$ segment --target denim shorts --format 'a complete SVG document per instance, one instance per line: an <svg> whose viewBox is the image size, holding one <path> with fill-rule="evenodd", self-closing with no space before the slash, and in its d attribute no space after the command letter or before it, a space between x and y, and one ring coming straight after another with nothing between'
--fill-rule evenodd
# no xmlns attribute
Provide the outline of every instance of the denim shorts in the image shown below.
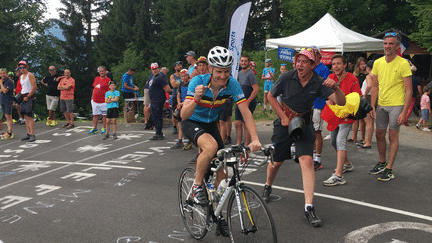
<svg viewBox="0 0 432 243"><path fill-rule="evenodd" d="M421 110L422 118L425 122L426 121L428 120L429 114L429 110L427 109L423 109Z"/></svg>

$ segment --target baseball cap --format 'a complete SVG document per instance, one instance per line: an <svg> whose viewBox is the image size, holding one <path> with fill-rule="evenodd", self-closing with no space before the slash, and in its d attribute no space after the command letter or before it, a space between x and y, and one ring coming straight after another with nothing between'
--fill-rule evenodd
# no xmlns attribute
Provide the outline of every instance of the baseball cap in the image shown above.
<svg viewBox="0 0 432 243"><path fill-rule="evenodd" d="M252 66L256 67L257 65L255 61L251 61L250 64Z"/></svg>
<svg viewBox="0 0 432 243"><path fill-rule="evenodd" d="M150 68L150 69L154 70L152 69L155 69L159 68L158 63L151 63Z"/></svg>
<svg viewBox="0 0 432 243"><path fill-rule="evenodd" d="M299 55L303 55L307 57L309 58L307 59L309 59L315 63L316 63L316 55L314 49L313 49L309 47L310 48L302 48L300 52L299 53L295 55L295 62L297 62L297 60L299 56Z"/></svg>
<svg viewBox="0 0 432 243"><path fill-rule="evenodd" d="M23 60L19 61L19 63L17 65L18 68L20 65L25 65L27 69L28 67L29 69L28 63L27 65L26 61Z"/></svg>
<svg viewBox="0 0 432 243"><path fill-rule="evenodd" d="M271 59L267 59L266 58L265 63L272 63L272 60Z"/></svg>
<svg viewBox="0 0 432 243"><path fill-rule="evenodd" d="M185 57L190 56L194 56L192 57L196 58L196 53L193 51L189 51L185 53Z"/></svg>
<svg viewBox="0 0 432 243"><path fill-rule="evenodd" d="M374 60L369 60L366 64L367 67L372 68L373 68Z"/></svg>
<svg viewBox="0 0 432 243"><path fill-rule="evenodd" d="M181 64L181 61L176 61L173 66L174 67L175 67L180 64Z"/></svg>
<svg viewBox="0 0 432 243"><path fill-rule="evenodd" d="M199 63L203 63L208 64L207 59L206 57L202 56L200 56L197 61L197 65Z"/></svg>
<svg viewBox="0 0 432 243"><path fill-rule="evenodd" d="M14 76L15 75L14 72L10 71L9 73L8 71L8 76Z"/></svg>
<svg viewBox="0 0 432 243"><path fill-rule="evenodd" d="M187 69L183 69L179 72L182 74L188 74L188 70Z"/></svg>

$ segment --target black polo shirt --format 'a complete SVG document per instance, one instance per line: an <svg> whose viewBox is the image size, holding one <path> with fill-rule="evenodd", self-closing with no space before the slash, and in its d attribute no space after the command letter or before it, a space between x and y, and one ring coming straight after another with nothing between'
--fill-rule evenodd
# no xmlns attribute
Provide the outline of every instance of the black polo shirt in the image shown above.
<svg viewBox="0 0 432 243"><path fill-rule="evenodd" d="M313 75L307 84L303 87L299 79L297 70L291 70L286 72L280 76L270 91L274 98L282 94L281 99L285 104L298 113L306 112L312 109L314 101L317 97L321 97L326 99L333 93L334 93L333 89L327 87L323 85L324 79L320 77L314 70Z"/></svg>
<svg viewBox="0 0 432 243"><path fill-rule="evenodd" d="M47 90L46 95L51 96L60 96L60 92L57 88L59 82L55 81L56 78L60 76L59 74L55 74L54 76L49 75L45 77L44 76L43 82L47 84Z"/></svg>
<svg viewBox="0 0 432 243"><path fill-rule="evenodd" d="M165 75L162 73L157 74L157 75L152 77L148 83L149 83L149 90L150 102L165 102L166 100L165 90L163 88L167 85L168 85Z"/></svg>

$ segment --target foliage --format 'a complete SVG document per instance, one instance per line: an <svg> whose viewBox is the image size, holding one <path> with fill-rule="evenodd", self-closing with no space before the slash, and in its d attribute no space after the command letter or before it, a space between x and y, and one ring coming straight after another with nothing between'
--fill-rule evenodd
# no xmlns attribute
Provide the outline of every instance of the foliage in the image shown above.
<svg viewBox="0 0 432 243"><path fill-rule="evenodd" d="M416 41L423 47L427 49L432 54L432 2L425 0L411 0L411 5L414 9L411 13L418 18L418 23L417 21L419 31L409 35L412 40Z"/></svg>

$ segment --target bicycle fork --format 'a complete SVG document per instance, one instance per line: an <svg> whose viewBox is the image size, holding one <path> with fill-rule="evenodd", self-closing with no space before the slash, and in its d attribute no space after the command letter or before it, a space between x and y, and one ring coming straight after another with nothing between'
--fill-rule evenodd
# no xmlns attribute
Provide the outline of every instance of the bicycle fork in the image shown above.
<svg viewBox="0 0 432 243"><path fill-rule="evenodd" d="M240 224L242 229L242 233L246 234L246 235L250 232L256 232L257 230L256 226L252 217L249 207L244 191L240 188L239 190L235 190L236 202L237 202L239 218L240 218ZM246 228L244 223L245 221L244 217L242 213L242 207L241 200L243 200L245 208L246 211L252 226L252 228L253 229L249 230ZM241 193L241 198L240 196Z"/></svg>

